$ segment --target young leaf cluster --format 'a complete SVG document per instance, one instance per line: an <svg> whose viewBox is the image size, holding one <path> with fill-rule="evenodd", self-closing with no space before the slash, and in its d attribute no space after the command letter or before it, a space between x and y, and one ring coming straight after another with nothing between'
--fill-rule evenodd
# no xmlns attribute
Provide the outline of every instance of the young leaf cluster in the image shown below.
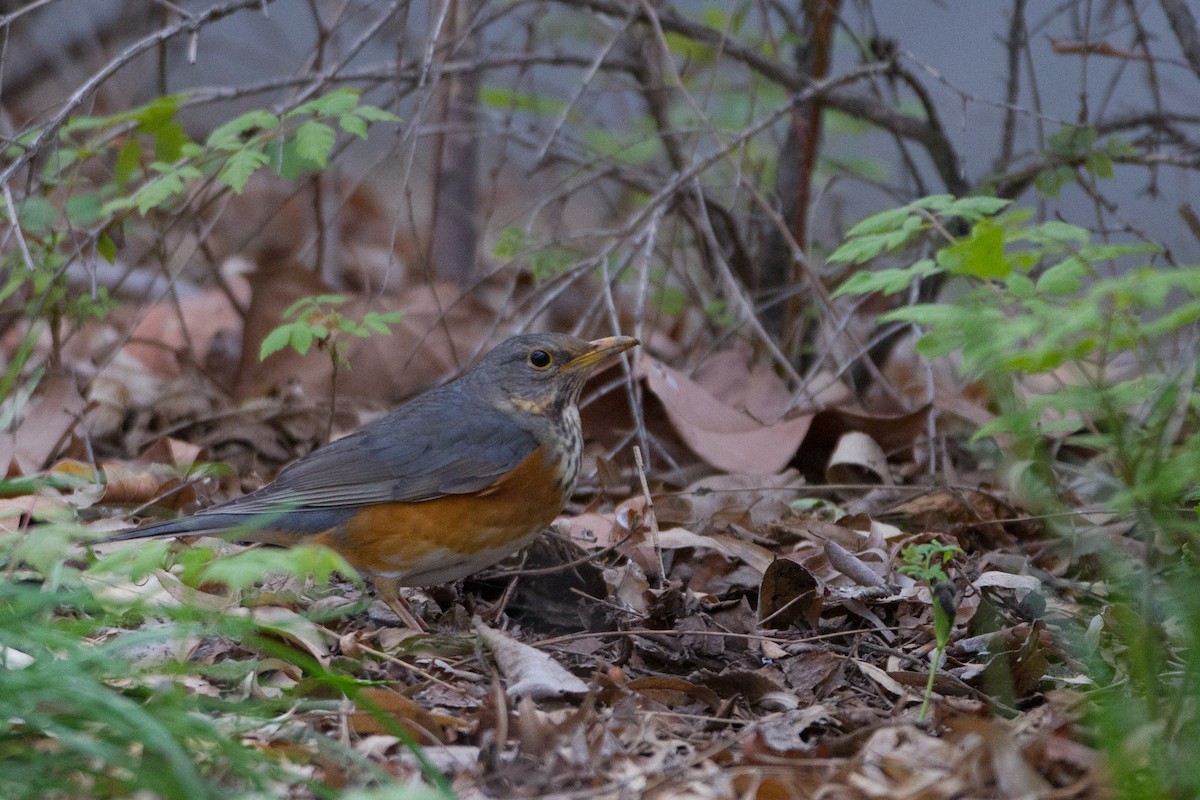
<svg viewBox="0 0 1200 800"><path fill-rule="evenodd" d="M305 297L295 302L284 311L283 318L288 321L271 331L260 346L260 360L264 360L271 355L289 346L301 354L306 354L314 343L324 344L336 357L339 337L345 335L366 338L374 334L390 334L390 326L396 324L404 313L400 311L384 312L366 312L360 321L339 312L333 307L343 305L348 299L342 295L329 294Z"/></svg>

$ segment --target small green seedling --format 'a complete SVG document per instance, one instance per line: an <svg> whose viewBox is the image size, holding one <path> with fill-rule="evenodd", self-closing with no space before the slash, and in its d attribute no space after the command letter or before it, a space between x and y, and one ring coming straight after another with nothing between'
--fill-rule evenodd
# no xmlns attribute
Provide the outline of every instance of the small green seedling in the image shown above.
<svg viewBox="0 0 1200 800"><path fill-rule="evenodd" d="M289 346L303 356L315 345L328 351L332 369L330 392L330 413L327 440L332 433L338 372L341 367L350 368L342 353L344 339L349 336L366 338L374 334L390 335L392 326L402 318L402 311L380 312L366 312L360 321L341 313L335 309L348 299L343 295L329 294L304 297L292 304L282 315L285 322L270 332L260 345L260 360L264 360L271 355Z"/></svg>
<svg viewBox="0 0 1200 800"><path fill-rule="evenodd" d="M903 564L899 565L899 571L916 579L923 580L929 585L933 600L934 624L936 647L919 714L919 721L924 722L927 716L934 685L935 675L944 653L952 628L955 614L954 587L942 566L964 552L957 545L947 545L937 541L932 541L924 544L907 546L902 553Z"/></svg>

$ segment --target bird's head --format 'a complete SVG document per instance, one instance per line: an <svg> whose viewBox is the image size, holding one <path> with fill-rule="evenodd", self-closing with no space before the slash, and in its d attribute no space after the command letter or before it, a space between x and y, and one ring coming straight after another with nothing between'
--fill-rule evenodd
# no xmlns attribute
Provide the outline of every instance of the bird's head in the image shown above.
<svg viewBox="0 0 1200 800"><path fill-rule="evenodd" d="M539 414L556 415L577 402L584 383L617 355L639 344L637 338L616 336L589 341L570 335L554 333L536 333L516 336L505 341L489 352L469 376L471 380L480 382L497 402L509 402L518 409Z"/></svg>

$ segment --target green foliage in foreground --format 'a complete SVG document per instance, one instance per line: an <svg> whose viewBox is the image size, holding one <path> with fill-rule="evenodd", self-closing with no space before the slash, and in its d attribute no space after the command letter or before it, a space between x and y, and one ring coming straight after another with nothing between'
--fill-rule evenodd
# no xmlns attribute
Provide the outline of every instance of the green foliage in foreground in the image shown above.
<svg viewBox="0 0 1200 800"><path fill-rule="evenodd" d="M1060 637L1076 642L1077 657L1090 667L1089 721L1096 743L1105 750L1120 796L1131 798L1200 797L1200 671L1200 532L1194 507L1200 476L1200 394L1196 346L1200 313L1200 267L1175 268L1156 263L1154 245L1094 243L1088 230L1057 221L1035 223L1031 213L994 198L933 196L869 217L850 230L846 243L830 257L834 263L860 264L886 253L899 256L918 243L933 241L932 253L901 268L857 272L841 287L840 293L899 293L924 277L944 276L946 301L899 307L883 319L912 323L924 333L917 348L929 358L955 357L965 378L986 382L995 403L996 419L976 435L994 439L1006 457L1003 471L1017 497L1060 537L1082 580L1103 577L1091 585L1096 601L1078 600L1093 619L1061 620ZM1086 503L1108 522L1126 525L1131 546L1069 511ZM968 232L957 237L948 232L965 223ZM1029 391L1030 380L1038 380L1041 391ZM1130 556L1144 546L1144 559Z"/></svg>
<svg viewBox="0 0 1200 800"><path fill-rule="evenodd" d="M0 797L12 800L61 797L118 798L136 795L164 798L267 797L301 787L318 797L351 797L311 778L305 760L338 766L356 788L381 787L396 797L429 798L450 796L444 779L415 751L435 789L403 785L331 737L301 721L306 710L339 710L344 695L405 743L412 741L400 724L358 694L367 683L324 667L291 640L312 630L309 623L247 613L237 614L186 600L192 588L224 581L234 592L251 570L259 579L267 568L285 576L330 575L332 568L349 569L335 556L318 548L251 550L216 559L206 548L189 548L181 557L178 583L169 584L184 600L178 604L153 592L140 598L133 589L170 577L160 567L174 557L163 547L138 548L133 556L123 550L79 568L65 567L67 554L84 531L52 536L30 550L30 539L40 539L45 525L27 533L0 536L0 562L8 566L10 578L0 579L0 712L7 724L0 736ZM304 677L294 685L248 694L269 661L271 673L285 666ZM189 661L183 656L198 639L220 648L226 655L210 663ZM28 568L30 559L51 565L49 575ZM219 691L197 690L196 678Z"/></svg>

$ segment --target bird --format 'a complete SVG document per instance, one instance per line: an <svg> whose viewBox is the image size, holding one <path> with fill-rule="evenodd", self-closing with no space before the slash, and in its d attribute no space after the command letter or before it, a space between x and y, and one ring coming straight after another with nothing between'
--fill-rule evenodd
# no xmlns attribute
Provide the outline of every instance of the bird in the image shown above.
<svg viewBox="0 0 1200 800"><path fill-rule="evenodd" d="M629 336L612 336L591 341L558 332L517 335L500 343L458 379L420 395L351 434L324 445L285 467L275 480L250 493L184 517L126 530L105 541L227 533L237 540L287 546L310 542L334 550L359 572L371 578L379 598L410 627L423 628L400 595L400 587L433 586L458 580L495 564L527 545L558 516L575 489L581 465L583 437L578 401L587 379L640 341Z"/></svg>

